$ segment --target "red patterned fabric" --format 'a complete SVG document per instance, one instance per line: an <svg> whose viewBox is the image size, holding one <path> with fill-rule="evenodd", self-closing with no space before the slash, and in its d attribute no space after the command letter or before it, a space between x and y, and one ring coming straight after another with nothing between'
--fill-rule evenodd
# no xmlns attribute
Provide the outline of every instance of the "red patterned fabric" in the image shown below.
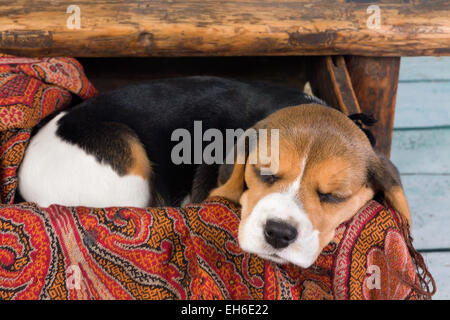
<svg viewBox="0 0 450 320"><path fill-rule="evenodd" d="M422 290L424 276L416 271L425 266L411 244L405 221L386 205L371 201L353 218L339 227L335 238L322 252L313 266L304 269L291 265L278 265L241 251L237 241L239 218L239 208L223 199L212 199L202 204L178 208L73 208L54 205L44 209L30 203L12 205L17 184L16 170L20 164L33 127L46 116L69 105L73 93L85 99L96 95L96 91L85 77L82 69L76 60L68 58L53 58L35 59L0 56L0 194L3 205L0 205L0 299L385 299L412 299L424 297Z"/></svg>
<svg viewBox="0 0 450 320"><path fill-rule="evenodd" d="M395 212L375 201L370 202L353 218L339 227L336 237L323 251L312 267L304 269L291 265L279 265L241 251L237 239L239 208L223 199L216 198L199 205L189 205L185 208L116 208L96 209L80 207L72 208L54 205L45 209L29 203L0 208L0 298L5 299L380 299L417 299L417 292L405 283L417 283L417 276L405 242L397 225L399 217ZM367 271L371 265L379 266L380 276L372 282ZM402 281L396 276L396 272L402 273Z"/></svg>
<svg viewBox="0 0 450 320"><path fill-rule="evenodd" d="M60 110L68 106L72 100L71 94L79 95L83 100L97 95L97 91L88 80L84 74L83 68L75 59L62 57L56 58L42 58L38 59L15 57L0 54L0 195L2 203L13 203L15 191L17 185L16 170L21 161L31 133L31 129L38 124L41 120L55 111Z"/></svg>

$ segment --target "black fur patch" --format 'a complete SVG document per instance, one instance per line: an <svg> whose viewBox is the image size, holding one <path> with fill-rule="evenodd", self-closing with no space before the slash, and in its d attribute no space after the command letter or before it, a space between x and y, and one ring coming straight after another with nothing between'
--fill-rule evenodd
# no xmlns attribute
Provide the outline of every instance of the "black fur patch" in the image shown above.
<svg viewBox="0 0 450 320"><path fill-rule="evenodd" d="M386 191L390 190L393 186L401 186L400 174L397 169L387 157L381 154L377 154L377 158L370 161L367 174L367 178L369 183L373 186L376 191Z"/></svg>
<svg viewBox="0 0 450 320"><path fill-rule="evenodd" d="M203 164L197 166L194 177L192 185L191 197L190 199L192 203L200 203L208 197L210 191L216 187L217 185L219 169L219 165L215 164L209 165Z"/></svg>
<svg viewBox="0 0 450 320"><path fill-rule="evenodd" d="M267 82L244 82L209 76L190 77L155 80L140 84L132 85L97 96L82 103L72 109L60 120L61 126L58 133L62 138L80 146L101 161L107 162L118 172L123 173L131 161L129 147L124 137L134 132L143 145L152 165L153 187L163 205L177 206L192 191L194 175L199 165L191 163L176 165L171 161L171 150L179 141L171 141L171 135L175 129L184 128L193 136L194 121L202 121L203 132L210 128L215 128L221 131L225 138L225 129L247 129L277 110L289 106L322 102L295 89ZM200 201L216 186L218 169L217 165L210 170L217 175L212 179L209 172L205 178L198 178L195 187L198 192ZM208 144L203 142L202 149Z"/></svg>
<svg viewBox="0 0 450 320"><path fill-rule="evenodd" d="M221 185L225 184L231 176L234 168L234 165L232 164L222 164L219 169L218 178L218 183Z"/></svg>
<svg viewBox="0 0 450 320"><path fill-rule="evenodd" d="M57 135L64 140L77 145L88 153L94 156L101 163L109 164L118 174L122 176L126 174L131 166L133 161L129 141L129 137L136 137L132 130L124 124L111 122L90 122L74 121L70 117L64 116L58 122L58 126Z"/></svg>
<svg viewBox="0 0 450 320"><path fill-rule="evenodd" d="M365 133L369 140L373 148L376 144L376 139L372 132L368 129L363 127L363 125L366 126L371 126L376 125L377 121L372 115L368 115L363 113L359 113L357 114L348 115L350 119L355 122L356 125Z"/></svg>

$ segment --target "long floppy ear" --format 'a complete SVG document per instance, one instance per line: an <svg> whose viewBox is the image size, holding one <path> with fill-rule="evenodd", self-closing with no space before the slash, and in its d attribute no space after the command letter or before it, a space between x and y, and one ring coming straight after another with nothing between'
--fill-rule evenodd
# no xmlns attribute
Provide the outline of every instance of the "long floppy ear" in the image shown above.
<svg viewBox="0 0 450 320"><path fill-rule="evenodd" d="M245 167L249 155L250 149L254 147L257 140L257 130L261 127L261 121L253 127L245 131L244 134L239 137L237 142L234 146L234 164L224 164L220 166L218 174L218 187L211 191L210 196L219 196L230 200L234 202L238 203L242 194L246 190L245 177ZM256 139L252 142L249 141L252 139Z"/></svg>
<svg viewBox="0 0 450 320"><path fill-rule="evenodd" d="M225 198L234 202L239 203L240 198L245 188L245 183L244 179L245 173L245 163L243 164L234 164L233 169L231 175L227 181L222 185L211 191L210 196L217 196ZM219 175L219 183L225 179ZM223 165L222 167L227 165Z"/></svg>
<svg viewBox="0 0 450 320"><path fill-rule="evenodd" d="M373 158L369 167L369 180L376 193L377 192L382 192L385 198L395 210L404 216L411 226L411 219L410 212L400 178L400 174L395 166L386 156L377 153L375 157Z"/></svg>

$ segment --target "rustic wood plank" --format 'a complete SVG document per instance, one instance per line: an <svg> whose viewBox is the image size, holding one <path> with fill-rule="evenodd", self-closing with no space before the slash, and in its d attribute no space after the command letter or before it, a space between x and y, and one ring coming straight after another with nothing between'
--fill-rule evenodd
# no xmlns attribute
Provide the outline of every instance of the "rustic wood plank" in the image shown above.
<svg viewBox="0 0 450 320"><path fill-rule="evenodd" d="M394 124L394 128L411 127L417 127L440 126L450 125L450 80L446 82L421 82L405 83L399 82L397 94L397 99L396 114ZM450 72L450 68L447 70Z"/></svg>
<svg viewBox="0 0 450 320"><path fill-rule="evenodd" d="M313 57L309 59L307 74L307 78L309 79L313 93L325 101L329 105L339 110L345 114L349 115L362 112L355 94L343 55L334 57L328 56L326 57Z"/></svg>
<svg viewBox="0 0 450 320"><path fill-rule="evenodd" d="M419 173L426 174L450 174L450 128L446 129L409 130L395 130L394 132L391 159L398 168L402 174L415 174Z"/></svg>
<svg viewBox="0 0 450 320"><path fill-rule="evenodd" d="M429 269L436 283L437 290L435 295L431 298L434 300L450 300L450 252L434 252L432 253L424 253L423 255Z"/></svg>
<svg viewBox="0 0 450 320"><path fill-rule="evenodd" d="M402 60L400 68L399 82L422 81L433 81L450 80L450 57L407 57Z"/></svg>
<svg viewBox="0 0 450 320"><path fill-rule="evenodd" d="M412 220L412 235L414 239L414 246L418 249L450 248L450 234L448 231L450 223L450 175L439 175L435 176L425 175L402 175L402 182L411 212Z"/></svg>
<svg viewBox="0 0 450 320"><path fill-rule="evenodd" d="M360 105L362 112L373 115L378 121L371 129L376 139L376 150L388 156L390 153L395 110L397 87L400 63L400 57L372 57L348 56L346 60L348 70L352 82L353 88Z"/></svg>
<svg viewBox="0 0 450 320"><path fill-rule="evenodd" d="M287 0L282 2L273 0L231 0L227 1L211 0L169 1L163 0L141 1L93 0L63 1L43 0L38 1L24 0L3 0L0 9L0 50L11 54L49 56L64 55L84 57L129 56L208 56L253 55L336 55L349 54L373 56L450 55L450 2L446 0L426 1L380 1L374 2L342 0ZM76 5L80 9L79 30L75 18L76 12L66 12L70 5ZM378 9L370 11L369 6L375 4Z"/></svg>

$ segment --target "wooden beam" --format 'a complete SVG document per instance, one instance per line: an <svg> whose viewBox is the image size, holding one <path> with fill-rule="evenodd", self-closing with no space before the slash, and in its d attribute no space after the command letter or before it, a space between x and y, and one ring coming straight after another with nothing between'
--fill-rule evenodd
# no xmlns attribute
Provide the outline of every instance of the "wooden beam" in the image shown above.
<svg viewBox="0 0 450 320"><path fill-rule="evenodd" d="M133 0L122 1L112 0L60 0L2 0L0 7L0 51L13 54L35 56L53 56L64 55L82 57L153 56L232 56L273 55L339 55L348 54L370 56L450 55L450 0L423 1L419 0L407 1L306 0L227 0L153 0L149 1Z"/></svg>
<svg viewBox="0 0 450 320"><path fill-rule="evenodd" d="M314 94L324 100L329 105L339 110L345 114L349 115L362 112L352 86L350 76L347 70L345 61L343 56L332 57L328 56L326 57L314 57L310 59L308 70L308 77Z"/></svg>
<svg viewBox="0 0 450 320"><path fill-rule="evenodd" d="M395 108L400 64L400 57L372 57L350 56L346 58L348 71L350 75L354 91L359 102L362 112L371 114L379 121L371 129L375 136L377 142L375 149L389 156L391 147L392 135L394 123Z"/></svg>
<svg viewBox="0 0 450 320"><path fill-rule="evenodd" d="M345 56L328 57L311 57L308 69L308 77L313 93L325 101L329 105L348 115L360 113L371 115L377 120L376 124L367 128L372 132L376 140L375 150L389 156L391 147L395 109L396 95L398 80L400 58L389 57L385 58L378 58L354 56Z"/></svg>

